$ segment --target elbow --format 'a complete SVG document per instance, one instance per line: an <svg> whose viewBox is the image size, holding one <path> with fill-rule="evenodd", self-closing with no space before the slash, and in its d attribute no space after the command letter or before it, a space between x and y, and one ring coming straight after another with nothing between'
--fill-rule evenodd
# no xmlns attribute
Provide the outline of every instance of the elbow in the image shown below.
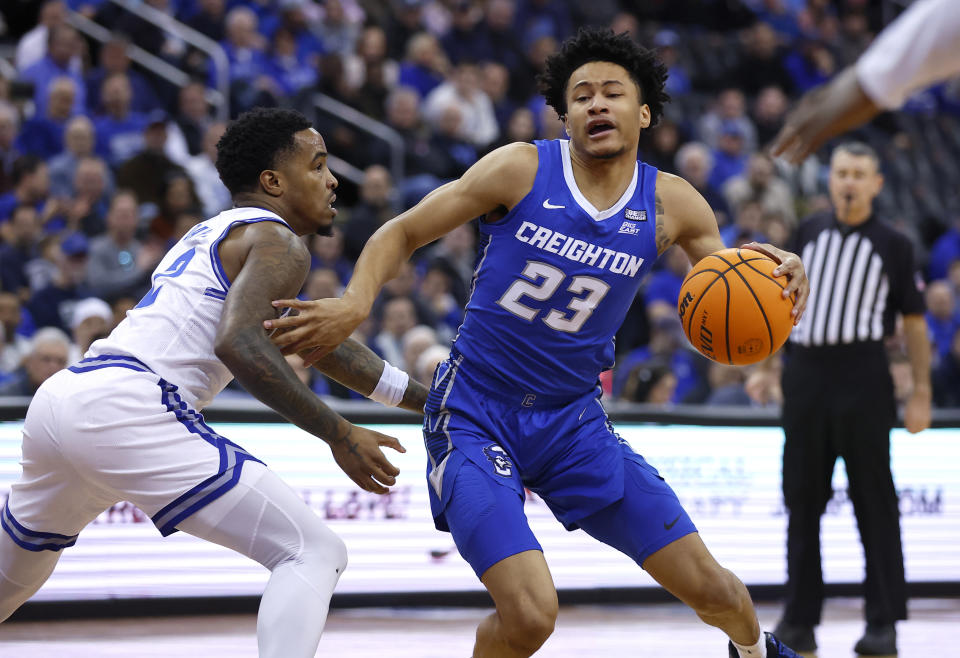
<svg viewBox="0 0 960 658"><path fill-rule="evenodd" d="M236 355L237 351L235 345L235 341L230 334L218 334L214 343L214 353L219 360L232 371L232 366L236 361Z"/></svg>

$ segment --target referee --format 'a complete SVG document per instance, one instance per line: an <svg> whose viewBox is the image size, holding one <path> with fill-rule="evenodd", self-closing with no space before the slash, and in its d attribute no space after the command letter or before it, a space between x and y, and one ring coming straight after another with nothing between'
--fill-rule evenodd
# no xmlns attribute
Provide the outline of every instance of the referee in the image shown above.
<svg viewBox="0 0 960 658"><path fill-rule="evenodd" d="M790 336L782 375L784 447L783 460L783 493L788 512L786 606L775 635L799 652L815 650L814 627L820 622L823 594L820 547L820 519L832 494L831 479L837 457L844 458L852 501L866 560L865 599L866 631L854 647L860 655L896 654L896 621L907 617L905 584L897 495L890 470L889 433L896 421L896 402L883 340L894 333L896 314L901 314L915 387L905 407L905 427L912 433L928 428L931 414L930 351L922 297L914 269L911 245L907 238L873 214L872 203L883 185L876 152L865 144L853 142L838 146L831 155L828 190L834 210L810 217L796 230L790 250L800 255L809 272L811 295L806 312Z"/></svg>

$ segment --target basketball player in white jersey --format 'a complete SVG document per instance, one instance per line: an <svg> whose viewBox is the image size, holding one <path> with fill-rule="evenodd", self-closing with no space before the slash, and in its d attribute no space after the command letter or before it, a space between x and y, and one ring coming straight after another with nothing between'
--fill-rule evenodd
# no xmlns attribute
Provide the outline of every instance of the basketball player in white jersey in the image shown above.
<svg viewBox="0 0 960 658"><path fill-rule="evenodd" d="M211 430L199 412L234 376L253 395L301 428L328 443L339 466L363 489L384 494L399 472L381 452L381 445L404 451L398 440L351 424L326 406L301 382L262 328L263 320L276 316L270 300L297 295L308 273L311 258L299 235L330 232L337 181L328 168L325 142L302 114L286 110L253 110L232 123L218 145L217 168L234 201L234 208L197 225L173 247L155 270L152 289L107 338L94 342L82 361L48 379L33 398L24 423L22 472L0 514L0 620L5 619L43 584L53 570L61 550L74 544L81 529L112 504L129 500L147 513L164 537L179 529L245 554L273 571L260 604L257 632L260 655L287 658L315 655L333 589L347 563L346 548L287 484L244 449ZM422 412L426 389L354 341L326 357L316 366L342 383L382 402Z"/></svg>

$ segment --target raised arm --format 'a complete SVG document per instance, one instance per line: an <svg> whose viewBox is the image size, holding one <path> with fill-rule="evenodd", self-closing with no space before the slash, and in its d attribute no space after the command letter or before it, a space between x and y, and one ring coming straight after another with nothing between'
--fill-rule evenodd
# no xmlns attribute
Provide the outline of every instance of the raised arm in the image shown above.
<svg viewBox="0 0 960 658"><path fill-rule="evenodd" d="M458 226L498 208L513 208L532 188L537 166L537 151L533 145L517 143L495 150L473 165L462 177L435 190L412 208L381 226L365 245L348 286L341 299L325 299L306 302L292 299L277 300L276 306L288 306L298 310L300 314L267 321L264 327L290 329L273 340L287 352L319 347L322 354L328 352L347 338L367 316L382 285L397 274L402 263L408 259L415 249L431 242Z"/></svg>
<svg viewBox="0 0 960 658"><path fill-rule="evenodd" d="M384 456L379 446L386 445L404 451L396 439L352 425L322 402L296 375L263 329L262 322L276 313L269 302L276 297L294 295L301 287L309 268L309 255L303 244L289 229L273 222L260 222L236 229L221 247L221 259L240 264L227 295L215 343L215 353L247 391L292 423L328 443L339 466L363 489L384 494L399 472Z"/></svg>

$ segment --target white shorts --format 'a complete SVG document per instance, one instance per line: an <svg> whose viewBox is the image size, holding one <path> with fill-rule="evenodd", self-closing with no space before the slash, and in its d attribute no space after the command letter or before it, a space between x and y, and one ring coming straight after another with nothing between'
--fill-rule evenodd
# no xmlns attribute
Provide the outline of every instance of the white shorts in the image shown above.
<svg viewBox="0 0 960 658"><path fill-rule="evenodd" d="M237 483L244 461L257 459L207 426L201 415L182 401L177 388L131 357L102 356L84 360L46 380L32 400L24 421L22 472L20 480L12 486L0 523L17 544L28 550L58 550L74 544L81 529L117 501L130 501L148 514L163 536L171 534L182 520L223 495Z"/></svg>

